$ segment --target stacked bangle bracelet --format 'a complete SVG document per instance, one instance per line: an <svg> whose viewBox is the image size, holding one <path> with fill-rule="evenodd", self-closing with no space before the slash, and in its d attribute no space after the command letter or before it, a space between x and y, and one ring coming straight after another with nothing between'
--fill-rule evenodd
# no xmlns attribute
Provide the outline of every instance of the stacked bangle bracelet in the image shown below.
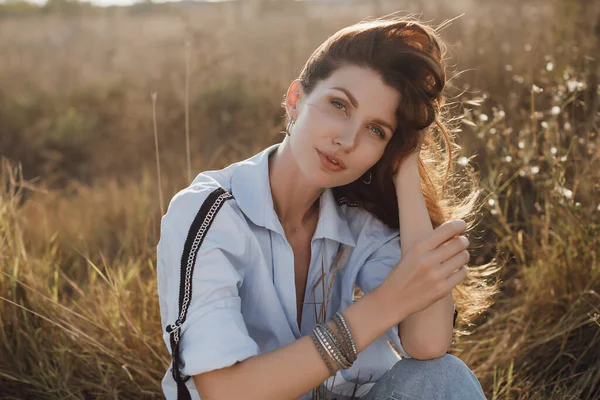
<svg viewBox="0 0 600 400"><path fill-rule="evenodd" d="M335 375L335 370L328 359L327 355L333 360L339 369L347 369L351 367L357 357L356 347L351 333L346 323L342 314L339 312L333 316L332 321L335 327L337 334L325 324L321 323L317 323L310 336L317 348L328 368L331 375Z"/></svg>

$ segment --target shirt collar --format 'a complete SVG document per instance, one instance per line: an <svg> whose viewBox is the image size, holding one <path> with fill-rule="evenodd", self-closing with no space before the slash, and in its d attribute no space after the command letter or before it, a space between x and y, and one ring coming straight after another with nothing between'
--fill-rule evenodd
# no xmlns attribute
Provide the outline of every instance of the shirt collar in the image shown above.
<svg viewBox="0 0 600 400"><path fill-rule="evenodd" d="M239 163L232 176L231 185L232 194L243 213L255 224L279 233L284 234L274 209L269 179L269 154L277 149L280 144L275 144L252 157ZM356 246L356 240L350 229L346 220L343 216L331 189L325 189L320 198L320 210L318 223L313 238L327 238L354 247Z"/></svg>

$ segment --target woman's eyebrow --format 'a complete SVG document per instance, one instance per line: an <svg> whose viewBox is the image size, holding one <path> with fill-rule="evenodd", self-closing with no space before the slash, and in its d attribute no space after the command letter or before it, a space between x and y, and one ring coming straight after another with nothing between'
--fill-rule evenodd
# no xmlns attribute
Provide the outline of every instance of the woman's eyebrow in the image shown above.
<svg viewBox="0 0 600 400"><path fill-rule="evenodd" d="M350 101L355 108L357 108L359 104L355 97L346 89L341 87L333 87L330 89L333 89L341 91L346 94L346 95L350 100Z"/></svg>
<svg viewBox="0 0 600 400"><path fill-rule="evenodd" d="M334 87L330 88L333 89L341 91L347 96L355 108L357 108L359 104L355 97L353 96L351 92L346 89L342 87ZM379 119L375 119L372 121L388 129L392 132L394 132L394 128L390 124L383 120Z"/></svg>
<svg viewBox="0 0 600 400"><path fill-rule="evenodd" d="M394 130L390 124L383 120L379 119L375 119L372 121L384 127L385 128L389 129L393 134Z"/></svg>

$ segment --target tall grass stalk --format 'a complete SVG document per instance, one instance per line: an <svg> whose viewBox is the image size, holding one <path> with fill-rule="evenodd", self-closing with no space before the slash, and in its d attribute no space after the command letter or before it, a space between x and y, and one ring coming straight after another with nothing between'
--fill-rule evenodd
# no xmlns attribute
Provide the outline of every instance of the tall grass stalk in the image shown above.
<svg viewBox="0 0 600 400"><path fill-rule="evenodd" d="M151 96L152 98L152 109L153 121L154 135L155 151L156 159L157 177L157 181L159 198L159 202L161 213L161 215L165 215L164 202L163 197L162 184L161 171L159 150L158 137L158 132L156 118L156 109L157 93L153 92Z"/></svg>
<svg viewBox="0 0 600 400"><path fill-rule="evenodd" d="M189 183L192 179L191 164L190 134L189 111L189 96L190 82L189 84L190 76L190 64L191 44L190 40L186 40L185 45L185 129L186 143L185 147L186 151L187 169L187 177Z"/></svg>

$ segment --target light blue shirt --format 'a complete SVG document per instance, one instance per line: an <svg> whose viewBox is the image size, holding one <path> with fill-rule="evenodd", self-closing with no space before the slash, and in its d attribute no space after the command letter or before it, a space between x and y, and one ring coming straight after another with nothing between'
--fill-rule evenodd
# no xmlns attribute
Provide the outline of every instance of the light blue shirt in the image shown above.
<svg viewBox="0 0 600 400"><path fill-rule="evenodd" d="M327 320L352 304L355 283L365 294L379 286L401 257L399 231L389 228L367 211L336 200L330 189L325 190L320 199L320 209L317 227L311 242L311 254L300 329L297 323L296 295L293 251L274 210L269 181L268 155L279 146L275 145L246 160L233 164L222 170L204 172L198 175L191 185L174 196L162 221L160 239L157 247L159 303L165 343L171 353L170 339L164 328L177 320L179 301L180 268L184 245L191 224L206 197L220 186L233 195L218 212L199 249L192 277L192 296L186 319L180 329L180 351L183 374L189 376L230 366L247 358L285 346L310 333L315 325L319 309L334 277L326 309ZM356 382L360 383L356 395L363 396L401 357L409 357L402 347L398 334L399 329L396 325L360 353L352 368L339 371L325 383L334 393L351 394ZM170 365L161 384L167 400L176 399L177 392ZM192 378L186 382L193 399L200 399ZM309 391L301 399L311 399ZM343 255L342 263L334 263ZM325 279L318 282L324 271Z"/></svg>

